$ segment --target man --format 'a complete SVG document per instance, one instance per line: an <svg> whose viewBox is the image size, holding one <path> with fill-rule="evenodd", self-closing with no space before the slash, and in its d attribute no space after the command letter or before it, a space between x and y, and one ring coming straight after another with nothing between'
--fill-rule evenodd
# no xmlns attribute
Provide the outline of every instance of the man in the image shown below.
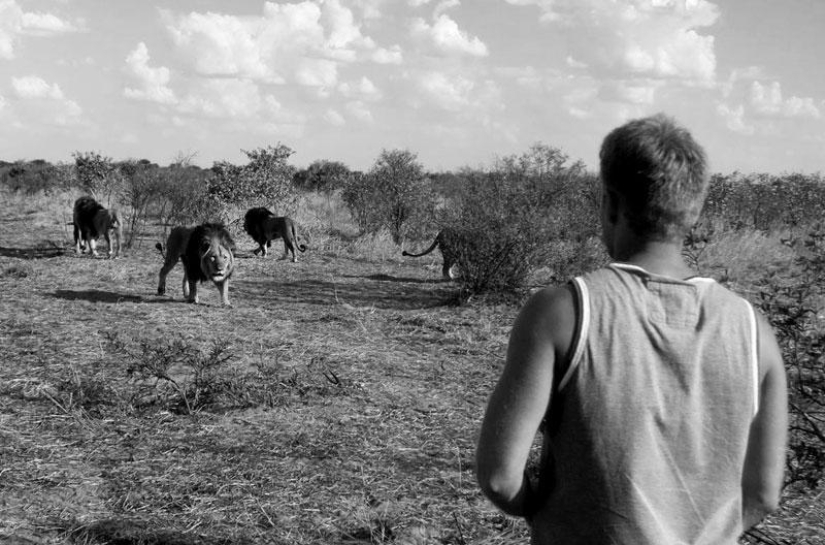
<svg viewBox="0 0 825 545"><path fill-rule="evenodd" d="M615 263L578 278L563 287L541 290L525 304L513 326L504 370L489 402L478 443L477 474L482 490L502 511L527 518L534 544L639 545L734 545L741 533L777 507L782 484L787 427L786 381L780 350L768 323L743 299L708 278L696 277L681 257L682 239L699 216L709 182L704 152L687 131L662 114L630 122L614 130L603 141L601 152L603 242ZM541 426L543 441L538 483L532 483L525 470L531 445Z"/></svg>

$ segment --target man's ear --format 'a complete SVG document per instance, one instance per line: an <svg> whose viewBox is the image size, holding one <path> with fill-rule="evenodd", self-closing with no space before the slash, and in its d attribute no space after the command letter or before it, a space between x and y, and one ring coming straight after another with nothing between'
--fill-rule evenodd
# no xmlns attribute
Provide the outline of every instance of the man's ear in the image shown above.
<svg viewBox="0 0 825 545"><path fill-rule="evenodd" d="M619 202L618 195L613 191L603 187L602 196L602 206L604 217L612 224L617 223L619 215Z"/></svg>

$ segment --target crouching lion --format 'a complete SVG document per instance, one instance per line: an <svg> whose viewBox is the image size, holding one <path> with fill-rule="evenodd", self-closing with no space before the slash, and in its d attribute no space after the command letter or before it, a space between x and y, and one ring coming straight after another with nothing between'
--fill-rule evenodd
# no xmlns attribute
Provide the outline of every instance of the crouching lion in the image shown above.
<svg viewBox="0 0 825 545"><path fill-rule="evenodd" d="M417 254L411 253L406 251L402 251L402 256L413 257L421 257L433 252L437 247L440 251L443 258L442 275L444 279L449 280L456 277L452 274L452 269L454 265L458 264L459 250L464 243L464 236L459 230L449 227L441 230L436 236L431 246L422 252Z"/></svg>
<svg viewBox="0 0 825 545"><path fill-rule="evenodd" d="M260 252L264 258L267 254L267 248L271 245L271 241L278 238L282 238L284 243L284 259L292 252L292 262L297 262L296 249L302 252L306 252L306 246L297 242L298 236L293 220L288 217L277 217L265 207L257 207L247 211L244 218L244 229L260 246L253 251L256 255Z"/></svg>
<svg viewBox="0 0 825 545"><path fill-rule="evenodd" d="M165 291L165 281L168 274L174 267L178 259L182 259L184 268L183 293L189 303L198 303L197 283L212 280L221 295L222 305L231 306L228 295L229 281L235 269L235 245L229 233L222 224L206 223L195 227L176 227L171 231L167 241L164 264L159 275L158 295L163 295ZM163 246L159 243L155 246L163 252Z"/></svg>
<svg viewBox="0 0 825 545"><path fill-rule="evenodd" d="M118 211L106 209L92 197L84 196L76 199L73 210L73 229L76 254L84 253L87 242L91 255L97 257L96 241L102 234L107 244L108 250L107 254L109 258L120 256L122 233L122 224ZM112 236L113 234L117 247L113 256Z"/></svg>

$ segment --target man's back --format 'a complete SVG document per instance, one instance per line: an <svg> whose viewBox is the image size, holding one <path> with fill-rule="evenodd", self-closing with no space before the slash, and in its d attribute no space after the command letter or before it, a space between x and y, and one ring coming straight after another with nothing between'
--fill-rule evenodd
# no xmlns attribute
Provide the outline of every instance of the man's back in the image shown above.
<svg viewBox="0 0 825 545"><path fill-rule="evenodd" d="M756 411L759 377L756 344L756 319L749 303L709 279L676 280L652 275L637 266L616 265L587 274L576 280L580 324L570 368L560 380L559 392L554 394L547 430L546 452L540 488L550 492L534 517L533 542L560 544L668 544L713 545L734 544L742 531L742 497L740 484L751 422Z"/></svg>

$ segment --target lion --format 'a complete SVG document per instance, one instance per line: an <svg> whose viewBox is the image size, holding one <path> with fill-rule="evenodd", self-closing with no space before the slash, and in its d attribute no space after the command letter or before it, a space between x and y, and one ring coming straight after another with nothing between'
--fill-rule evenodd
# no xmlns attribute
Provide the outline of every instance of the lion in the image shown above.
<svg viewBox="0 0 825 545"><path fill-rule="evenodd" d="M107 254L109 258L120 256L122 233L122 223L119 214L116 210L109 210L105 208L93 198L88 196L82 196L75 201L73 212L73 225L75 248L77 255L84 253L87 241L92 256L97 257L96 241L99 236L103 235L107 244L108 250ZM113 233L117 248L113 255L111 233Z"/></svg>
<svg viewBox="0 0 825 545"><path fill-rule="evenodd" d="M298 236L293 220L288 217L277 217L265 207L257 207L247 211L244 218L244 229L260 246L252 251L256 255L260 252L264 258L267 254L267 248L271 245L271 241L278 238L282 238L284 243L284 259L292 252L292 262L298 262L296 248L301 252L305 252L307 247L297 242Z"/></svg>
<svg viewBox="0 0 825 545"><path fill-rule="evenodd" d="M158 295L164 295L166 290L166 277L171 271L182 257L186 249L190 236L196 227L178 226L171 230L167 239L165 251L163 246L160 242L156 244L156 247L164 258L164 263L159 274ZM183 297L188 299L189 293L188 279L185 270L184 272L182 286Z"/></svg>
<svg viewBox="0 0 825 545"><path fill-rule="evenodd" d="M184 271L186 275L189 287L188 302L198 304L197 286L199 282L211 280L220 291L223 306L231 306L228 296L229 280L235 269L235 245L229 233L223 225L218 223L205 223L194 228L187 242L183 257Z"/></svg>
<svg viewBox="0 0 825 545"><path fill-rule="evenodd" d="M443 258L442 275L445 280L451 280L457 277L452 274L453 267L458 264L458 253L459 249L464 243L464 237L460 231L453 228L448 227L441 230L436 236L431 246L421 253L415 254L406 251L402 251L402 256L413 257L421 257L426 255L438 248L441 253Z"/></svg>

